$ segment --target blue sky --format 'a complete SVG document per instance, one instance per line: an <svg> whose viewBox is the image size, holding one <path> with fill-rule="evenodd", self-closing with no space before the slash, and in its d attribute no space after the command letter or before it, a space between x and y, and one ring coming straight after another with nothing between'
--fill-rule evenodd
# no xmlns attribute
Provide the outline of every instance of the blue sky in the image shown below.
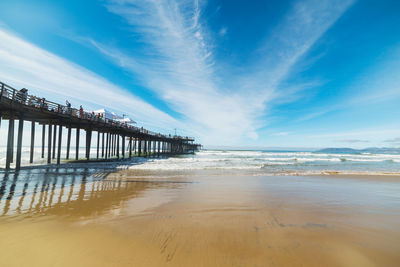
<svg viewBox="0 0 400 267"><path fill-rule="evenodd" d="M69 99L75 107L81 104L89 110L105 107L116 112L128 114L141 126L166 133L173 133L176 127L178 134L194 136L205 145L284 147L345 147L400 146L400 2L358 0L251 1L105 0L67 1L1 0L0 7L0 79L15 87L28 87L31 93L62 102Z"/></svg>

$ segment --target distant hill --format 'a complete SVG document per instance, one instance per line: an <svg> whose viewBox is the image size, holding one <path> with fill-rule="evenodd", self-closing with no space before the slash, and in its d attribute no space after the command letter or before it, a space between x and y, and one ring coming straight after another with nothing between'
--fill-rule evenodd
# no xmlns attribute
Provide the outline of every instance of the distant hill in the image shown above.
<svg viewBox="0 0 400 267"><path fill-rule="evenodd" d="M315 151L315 152L324 153L347 153L351 154L364 153L383 154L400 154L400 148L384 148L386 147L380 148L373 147L369 148L362 149L342 148L327 148Z"/></svg>

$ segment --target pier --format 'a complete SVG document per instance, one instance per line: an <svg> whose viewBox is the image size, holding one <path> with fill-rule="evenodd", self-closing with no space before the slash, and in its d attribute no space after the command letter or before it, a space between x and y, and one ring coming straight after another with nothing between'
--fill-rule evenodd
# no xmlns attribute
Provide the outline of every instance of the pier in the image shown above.
<svg viewBox="0 0 400 267"><path fill-rule="evenodd" d="M2 120L8 120L8 134L0 138L7 138L6 160L5 169L9 170L14 160L14 151L16 147L15 170L19 170L21 166L23 132L24 122L31 122L30 151L29 163L33 164L35 145L35 127L41 127L41 159L47 158L47 164L61 164L62 159L80 161L79 155L80 143L82 132L86 132L85 153L84 161L95 160L121 160L130 159L134 156L145 157L157 157L168 155L193 153L200 148L200 144L195 144L193 137L172 136L154 132L112 119L105 118L93 112L89 112L52 102L36 96L28 95L23 89L18 90L0 81L1 90L0 95L0 128ZM71 147L71 132L75 130L75 158L71 159L70 155ZM61 153L62 141L64 129L67 133L67 143L65 156ZM95 145L96 151L95 155L91 155L92 139L95 133L97 137L97 141ZM18 121L17 137L16 143L14 139L16 121Z"/></svg>

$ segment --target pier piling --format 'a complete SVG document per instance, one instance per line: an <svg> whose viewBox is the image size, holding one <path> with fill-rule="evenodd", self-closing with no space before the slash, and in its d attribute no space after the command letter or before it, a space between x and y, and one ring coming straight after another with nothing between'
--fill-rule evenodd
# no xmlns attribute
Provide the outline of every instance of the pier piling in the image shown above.
<svg viewBox="0 0 400 267"><path fill-rule="evenodd" d="M12 147L14 135L14 120L13 118L9 120L8 134L7 145L6 165L6 170L9 170L10 168L10 163L12 162L13 152Z"/></svg>
<svg viewBox="0 0 400 267"><path fill-rule="evenodd" d="M57 124L54 124L53 142L52 158L55 159L56 144L57 134Z"/></svg>
<svg viewBox="0 0 400 267"><path fill-rule="evenodd" d="M57 163L59 166L61 158L61 154L62 138L62 125L59 125L59 133L58 137L57 158ZM54 141L55 143L55 140Z"/></svg>
<svg viewBox="0 0 400 267"><path fill-rule="evenodd" d="M79 158L79 149L80 133L80 128L77 128L76 131L76 152L75 159L78 160Z"/></svg>
<svg viewBox="0 0 400 267"><path fill-rule="evenodd" d="M96 158L99 159L99 155L100 143L100 133L98 130L97 134L98 132L97 137L97 151Z"/></svg>
<svg viewBox="0 0 400 267"><path fill-rule="evenodd" d="M31 165L33 163L34 153L35 134L35 121L32 121L31 124L31 137L30 154L30 161L29 161Z"/></svg>
<svg viewBox="0 0 400 267"><path fill-rule="evenodd" d="M45 127L46 129L45 124L43 124L42 127L42 144L41 157L43 160L45 153Z"/></svg>
<svg viewBox="0 0 400 267"><path fill-rule="evenodd" d="M67 144L66 159L69 160L70 154L71 137L71 126L68 127L67 140Z"/></svg>
<svg viewBox="0 0 400 267"><path fill-rule="evenodd" d="M51 147L52 137L52 126L50 123L48 126L48 156L47 163L50 164L51 162L51 151L52 145Z"/></svg>

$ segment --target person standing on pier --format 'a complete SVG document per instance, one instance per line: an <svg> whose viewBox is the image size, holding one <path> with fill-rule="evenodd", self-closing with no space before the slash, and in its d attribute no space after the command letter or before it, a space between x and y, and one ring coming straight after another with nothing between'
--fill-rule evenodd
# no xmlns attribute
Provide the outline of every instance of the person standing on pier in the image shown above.
<svg viewBox="0 0 400 267"><path fill-rule="evenodd" d="M70 114L71 114L71 104L67 99L66 101L67 113Z"/></svg>
<svg viewBox="0 0 400 267"><path fill-rule="evenodd" d="M83 108L81 104L80 106L80 110L79 111L81 120L83 117Z"/></svg>

